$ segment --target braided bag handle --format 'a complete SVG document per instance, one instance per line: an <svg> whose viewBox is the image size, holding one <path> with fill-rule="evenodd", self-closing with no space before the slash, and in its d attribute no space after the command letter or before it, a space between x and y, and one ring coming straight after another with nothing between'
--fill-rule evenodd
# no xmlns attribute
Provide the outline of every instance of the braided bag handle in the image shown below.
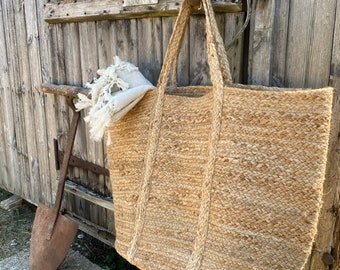
<svg viewBox="0 0 340 270"><path fill-rule="evenodd" d="M213 85L213 101L211 105L212 121L211 132L208 144L209 153L205 167L204 178L202 184L202 195L198 218L198 224L195 241L192 253L186 269L198 269L202 260L208 228L210 201L210 196L217 149L217 145L219 138L222 118L223 98L223 91L224 81L228 84L232 83L227 59L222 40L218 32L213 10L210 0L202 0L206 16L207 50L211 81ZM162 111L165 98L165 92L171 68L176 60L178 56L187 24L190 16L191 7L188 0L183 0L181 8L175 24L174 30L169 43L158 82L157 87L158 90L156 102L151 117L149 138L145 156L145 162L142 174L141 183L141 189L137 204L135 226L132 240L127 255L132 261L138 248L138 242L142 234L146 210L146 206L150 192L150 187L149 180L152 175L153 167L156 157L160 130L162 119ZM220 57L222 53L226 57Z"/></svg>
<svg viewBox="0 0 340 270"><path fill-rule="evenodd" d="M208 15L213 17L211 21L212 34L214 39L214 44L217 50L219 60L221 64L221 68L223 79L225 85L231 85L233 84L232 80L232 76L230 71L230 67L226 51L223 40L220 34L216 21L213 11L212 6L211 7L212 14ZM177 67L178 59L180 51L180 46L178 48L173 50L171 55L166 55L163 62L166 63L170 63L167 61L171 61L173 70L171 76L170 85L174 87L177 85ZM184 31L178 34L182 37L180 37L179 45L183 45L182 44L186 27L183 29L178 29ZM166 73L164 65L163 66L160 75L161 78L163 72ZM168 50L169 50L171 43L170 39ZM174 32L176 31L176 25L175 23ZM164 76L169 77L169 75L164 74ZM184 23L188 24L188 20ZM179 19L181 14L180 13L178 17ZM188 18L189 19L190 15ZM170 74L170 69L169 72Z"/></svg>

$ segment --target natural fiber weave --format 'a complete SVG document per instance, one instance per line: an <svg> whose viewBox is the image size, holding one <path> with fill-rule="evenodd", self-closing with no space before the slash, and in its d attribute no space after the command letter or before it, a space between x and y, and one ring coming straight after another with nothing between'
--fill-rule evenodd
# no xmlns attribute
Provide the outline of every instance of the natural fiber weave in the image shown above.
<svg viewBox="0 0 340 270"><path fill-rule="evenodd" d="M177 88L181 96L164 94L171 66L176 59L191 7L184 0L163 65L157 91L148 92L141 102L120 121L109 127L106 134L108 143L107 151L113 190L116 232L115 247L120 254L142 269L301 269L310 253L320 210L327 154L333 90L329 88L313 90L268 88L232 84L227 60L218 35L215 21L209 0L203 0L207 21L208 58L213 86L209 87L196 86Z"/></svg>

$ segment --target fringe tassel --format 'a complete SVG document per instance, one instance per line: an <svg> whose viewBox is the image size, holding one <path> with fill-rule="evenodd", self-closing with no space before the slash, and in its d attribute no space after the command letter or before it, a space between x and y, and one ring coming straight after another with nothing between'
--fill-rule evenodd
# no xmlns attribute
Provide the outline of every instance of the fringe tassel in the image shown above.
<svg viewBox="0 0 340 270"><path fill-rule="evenodd" d="M88 124L90 128L90 138L96 141L100 141L104 134L106 128L122 117L144 96L147 91L156 88L138 71L138 67L128 62L121 61L120 57L116 56L114 58L114 64L105 69L98 70L97 72L100 77L95 79L93 83L87 83L86 87L90 88L90 98L82 94L78 94L78 100L75 106L78 111L85 109L89 109L88 115L84 119Z"/></svg>

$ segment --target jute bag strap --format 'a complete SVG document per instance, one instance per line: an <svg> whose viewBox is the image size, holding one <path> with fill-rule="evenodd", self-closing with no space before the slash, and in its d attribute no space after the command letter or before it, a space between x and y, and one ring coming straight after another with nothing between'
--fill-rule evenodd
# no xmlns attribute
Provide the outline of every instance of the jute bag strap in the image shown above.
<svg viewBox="0 0 340 270"><path fill-rule="evenodd" d="M225 85L232 85L233 83L226 51L223 40L219 32L217 24L214 16L212 13L213 19L211 22L212 32L215 41L214 45L215 45L218 53L218 57L221 64L221 68L223 79ZM173 63L170 84L172 86L177 86L177 81L176 77L177 73L177 67L178 59L180 51L180 47L171 51L175 55L166 55L164 59L164 63L168 63L165 61L170 61ZM184 28L178 29L178 35L180 36L180 40L179 45L181 45L184 37L187 23L190 16L188 16L186 21L182 20ZM160 74L160 79L163 72L166 73L164 64ZM170 40L169 44L168 51L172 42ZM181 14L178 15L177 20L180 18ZM164 74L167 79L169 75ZM176 29L174 28L174 34ZM175 26L176 28L176 23Z"/></svg>
<svg viewBox="0 0 340 270"><path fill-rule="evenodd" d="M228 83L231 83L231 77L227 67L222 68L223 59L219 59L219 53L224 53L217 51L217 44L223 39L216 37L216 31L217 28L215 19L214 14L210 0L202 0L205 13L206 22L207 44L208 64L209 62L211 80L213 87L213 100L211 107L212 121L211 132L208 144L209 152L205 169L202 187L202 195L198 218L198 223L195 240L192 253L187 265L187 269L198 269L200 266L204 250L207 233L209 216L210 200L210 196L216 156L217 144L219 138L222 116L224 76ZM177 19L175 25L164 60L162 69L157 86L158 90L157 99L151 117L149 138L146 150L144 167L142 173L140 195L137 202L136 217L133 236L127 256L132 260L138 248L138 242L142 234L143 229L147 203L150 191L150 179L156 157L161 123L162 119L162 112L165 96L165 92L171 68L178 54L190 14L190 6L187 0L183 0L181 8Z"/></svg>

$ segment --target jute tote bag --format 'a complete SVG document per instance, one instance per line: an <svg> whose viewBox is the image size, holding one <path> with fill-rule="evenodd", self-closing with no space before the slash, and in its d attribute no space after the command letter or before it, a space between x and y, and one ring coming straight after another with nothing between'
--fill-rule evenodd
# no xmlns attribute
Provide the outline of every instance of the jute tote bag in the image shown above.
<svg viewBox="0 0 340 270"><path fill-rule="evenodd" d="M151 91L120 121L109 127L106 133L107 149L113 193L116 234L115 248L125 258L142 269L291 269L301 269L310 253L320 210L328 144L333 90L328 88L310 90L268 88L260 86L237 85L232 83L226 55L217 28L210 0L203 0L206 19L207 47L212 86L179 87L171 94L167 94L167 83L172 66L176 60L190 13L188 1L184 0L168 48L156 90Z"/></svg>

